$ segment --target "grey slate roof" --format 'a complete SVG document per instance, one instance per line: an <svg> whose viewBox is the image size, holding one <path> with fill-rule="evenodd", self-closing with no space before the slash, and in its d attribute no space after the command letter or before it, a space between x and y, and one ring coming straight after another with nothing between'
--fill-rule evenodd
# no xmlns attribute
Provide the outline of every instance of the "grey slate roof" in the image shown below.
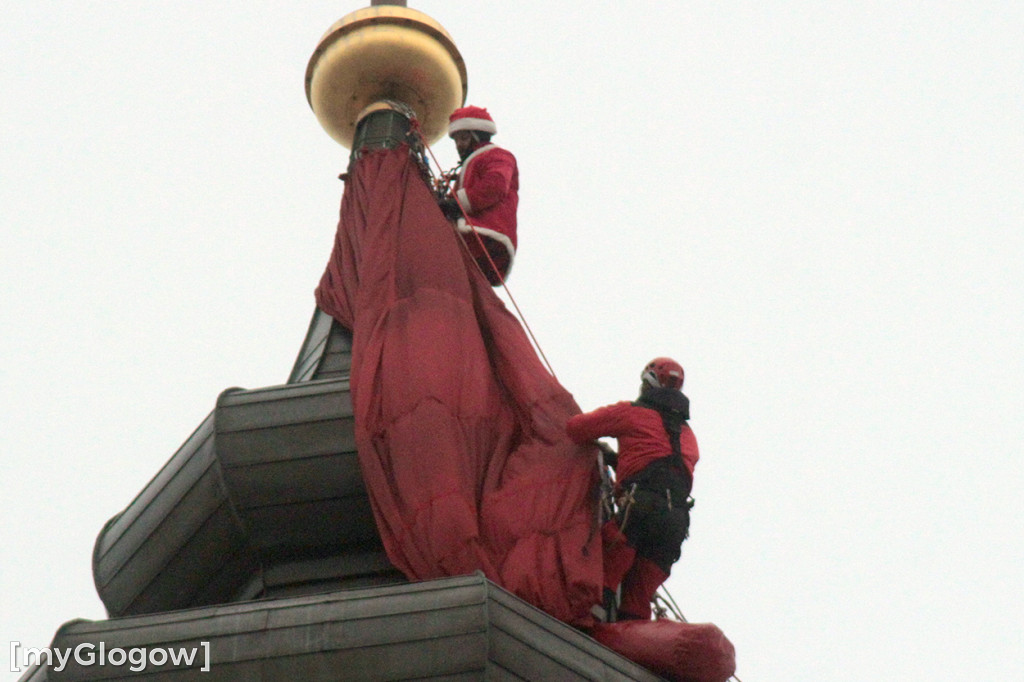
<svg viewBox="0 0 1024 682"><path fill-rule="evenodd" d="M94 549L94 579L111 621L70 621L58 630L51 647L64 650L84 645L94 653L135 647L189 649L208 643L211 669L147 665L145 669L71 665L60 671L39 667L26 671L21 681L125 679L224 681L417 680L636 680L656 682L656 676L477 575L410 584L388 561L377 533L356 458L349 382L351 335L331 318L316 310L287 384L254 390L230 389L221 394L213 411L134 500L101 530Z"/></svg>
<svg viewBox="0 0 1024 682"><path fill-rule="evenodd" d="M132 672L127 665L98 667L70 664L62 671L22 678L26 680L118 680L136 676L151 680L218 682L224 680L306 681L351 680L382 682L397 680L514 680L601 681L634 680L657 682L658 677L504 591L478 574L446 579L249 602L95 622L74 620L59 629L52 646L61 649L92 645L88 651L98 652L100 642L110 649L173 647L198 650L192 667L147 666L145 671ZM201 642L209 642L209 672L200 672L204 657Z"/></svg>
<svg viewBox="0 0 1024 682"><path fill-rule="evenodd" d="M348 377L351 364L352 337L350 332L328 315L317 308L312 316L308 331L287 383L295 383L312 379Z"/></svg>
<svg viewBox="0 0 1024 682"><path fill-rule="evenodd" d="M378 536L357 461L348 377L351 343L349 333L317 309L292 373L293 383L253 390L229 389L222 393L211 413L128 507L104 526L94 546L94 581L110 616L141 614L249 599L262 596L405 581L387 559Z"/></svg>

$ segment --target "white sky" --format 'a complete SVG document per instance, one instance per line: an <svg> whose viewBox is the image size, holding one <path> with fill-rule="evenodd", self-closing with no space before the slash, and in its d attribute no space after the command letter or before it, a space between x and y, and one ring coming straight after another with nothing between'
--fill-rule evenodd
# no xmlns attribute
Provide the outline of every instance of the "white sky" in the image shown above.
<svg viewBox="0 0 1024 682"><path fill-rule="evenodd" d="M509 285L560 379L585 410L634 395L643 363L664 353L683 361L702 458L697 470L693 530L669 587L690 620L718 623L735 644L743 682L1024 679L1021 416L1024 332L1024 4L978 1L461 2L411 2L447 26L469 66L469 102L488 107L521 166L520 253ZM0 510L0 670L9 671L8 641L45 647L61 622L106 617L90 577L92 545L104 522L125 507L202 420L227 387L257 388L285 382L314 308L312 293L330 252L347 153L321 131L304 98L305 63L325 29L359 3L130 0L8 0L0 24L0 378ZM456 160L449 140L436 148L447 168Z"/></svg>

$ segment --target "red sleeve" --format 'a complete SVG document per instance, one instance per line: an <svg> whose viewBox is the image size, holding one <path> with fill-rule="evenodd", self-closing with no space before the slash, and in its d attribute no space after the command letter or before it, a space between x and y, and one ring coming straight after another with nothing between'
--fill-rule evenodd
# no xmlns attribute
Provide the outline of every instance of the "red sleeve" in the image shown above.
<svg viewBox="0 0 1024 682"><path fill-rule="evenodd" d="M469 201L469 212L474 213L484 210L500 202L509 192L515 169L515 160L511 153L499 148L487 152L473 162L472 173L473 177L472 182L468 182L465 188L466 196Z"/></svg>
<svg viewBox="0 0 1024 682"><path fill-rule="evenodd" d="M568 420L566 427L567 433L575 443L584 443L602 437L620 437L629 427L628 412L632 406L630 402L624 401L615 404L600 408L588 413L575 415Z"/></svg>

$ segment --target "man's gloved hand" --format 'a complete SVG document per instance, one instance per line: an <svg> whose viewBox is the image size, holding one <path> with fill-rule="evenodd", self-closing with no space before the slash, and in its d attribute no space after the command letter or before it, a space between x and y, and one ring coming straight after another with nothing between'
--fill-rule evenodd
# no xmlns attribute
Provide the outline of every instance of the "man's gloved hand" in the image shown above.
<svg viewBox="0 0 1024 682"><path fill-rule="evenodd" d="M448 196L439 201L439 206L442 212L448 220L456 220L463 215L460 207L455 198L451 196Z"/></svg>

